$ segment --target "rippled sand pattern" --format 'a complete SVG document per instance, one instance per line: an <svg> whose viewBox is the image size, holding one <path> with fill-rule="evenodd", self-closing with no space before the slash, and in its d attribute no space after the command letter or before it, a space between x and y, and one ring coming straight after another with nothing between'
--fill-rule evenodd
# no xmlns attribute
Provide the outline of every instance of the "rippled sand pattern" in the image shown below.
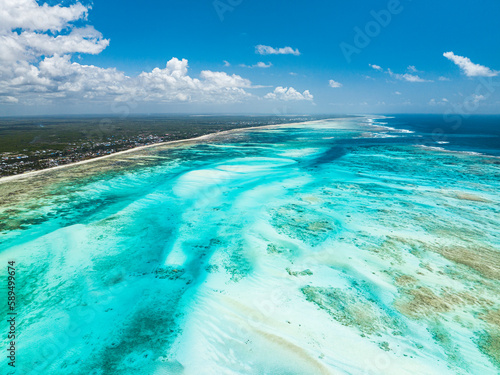
<svg viewBox="0 0 500 375"><path fill-rule="evenodd" d="M0 257L3 264L14 258L18 266L18 372L24 374L479 374L496 374L500 369L500 164L492 157L445 152L417 147L414 134L378 127L376 117L313 122L230 132L196 140L152 147L89 163L0 181L3 202L0 206Z"/></svg>

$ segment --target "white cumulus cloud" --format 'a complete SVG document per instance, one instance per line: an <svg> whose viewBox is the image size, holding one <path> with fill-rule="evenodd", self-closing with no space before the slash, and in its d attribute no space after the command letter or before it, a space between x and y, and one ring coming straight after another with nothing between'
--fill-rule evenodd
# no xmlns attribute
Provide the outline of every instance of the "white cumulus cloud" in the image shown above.
<svg viewBox="0 0 500 375"><path fill-rule="evenodd" d="M8 103L12 104L14 103L18 103L18 99L14 97L10 96L0 96L0 103Z"/></svg>
<svg viewBox="0 0 500 375"><path fill-rule="evenodd" d="M388 69L387 72L390 76L396 79L409 82L430 82L430 81L423 79L417 75L410 74L408 73L402 74L398 74L391 71L391 69Z"/></svg>
<svg viewBox="0 0 500 375"><path fill-rule="evenodd" d="M394 73L391 69L387 69L386 71L380 66L372 64L369 64L370 67L378 71L383 72L390 75L393 78L404 81L409 82L432 82L431 80L427 80L422 78L415 74L406 73L402 74ZM411 66L408 66L407 70L411 72L417 72L417 70L414 65L409 65Z"/></svg>
<svg viewBox="0 0 500 375"><path fill-rule="evenodd" d="M184 59L171 58L164 68L156 68L133 77L128 76L115 68L103 68L92 65L85 65L72 61L73 54L99 54L108 46L109 40L103 38L101 33L88 24L87 19L88 8L79 3L70 6L41 4L33 0L0 0L0 104L21 104L48 103L56 101L73 101L78 103L85 99L106 102L129 100L166 102L171 101L184 101L216 103L238 102L253 96L246 89L255 88L249 80L238 75L206 70L202 70L198 77L188 74L188 61ZM258 63L256 67L269 68L272 64ZM225 60L225 66L231 65Z"/></svg>
<svg viewBox="0 0 500 375"><path fill-rule="evenodd" d="M381 66L374 64L369 64L370 67L376 70L381 71L383 70Z"/></svg>
<svg viewBox="0 0 500 375"><path fill-rule="evenodd" d="M475 76L484 77L491 77L496 76L500 73L499 71L495 71L485 66L473 63L469 58L457 55L452 52L446 52L442 55L450 60L458 66L466 76L471 77L477 77Z"/></svg>
<svg viewBox="0 0 500 375"><path fill-rule="evenodd" d="M269 68L273 65L270 62L266 64L267 63L261 62L259 62L253 65L240 64L241 67L248 68Z"/></svg>
<svg viewBox="0 0 500 375"><path fill-rule="evenodd" d="M21 29L33 31L43 31L48 30L55 31L59 31L68 26L70 22L78 20L86 17L88 10L86 7L79 3L74 4L68 7L64 7L59 5L51 6L45 4L41 6L34 0L2 0L0 11L0 30L5 31L9 31L15 29Z"/></svg>
<svg viewBox="0 0 500 375"><path fill-rule="evenodd" d="M108 46L109 41L103 38L101 33L90 26L76 27L74 21L85 21L88 9L79 3L74 4L68 7L40 5L34 0L1 0L0 13L0 64L5 65L13 65L25 61L36 62L41 56L52 56L56 54L79 53L98 54Z"/></svg>
<svg viewBox="0 0 500 375"><path fill-rule="evenodd" d="M274 48L270 46L262 45L258 45L255 47L255 51L257 54L264 55L268 55L272 54L279 55L284 55L289 54L297 56L301 54L300 53L298 49L294 49L291 47Z"/></svg>
<svg viewBox="0 0 500 375"><path fill-rule="evenodd" d="M244 90L252 87L250 81L237 75L230 75L224 72L217 72L206 70L201 72L198 78L191 77L188 73L188 60L173 58L167 62L165 68L155 68L149 72L144 72L135 77L130 77L115 68L102 68L91 65L84 65L71 61L69 55L55 56L43 58L38 67L25 63L19 64L11 75L12 79L0 81L0 96L13 96L33 100L39 99L110 100L122 101L132 98L137 101L146 101L169 102L175 101L212 102L224 103L240 101L252 95Z"/></svg>
<svg viewBox="0 0 500 375"><path fill-rule="evenodd" d="M267 64L263 62L258 62L255 66L255 67L262 68L268 68L272 66L272 63L267 63Z"/></svg>
<svg viewBox="0 0 500 375"><path fill-rule="evenodd" d="M441 100L437 100L433 98L429 101L429 103L428 104L433 106L436 105L443 105L441 106L448 104L449 102L447 98L442 98Z"/></svg>
<svg viewBox="0 0 500 375"><path fill-rule="evenodd" d="M264 98L267 99L287 101L296 100L306 100L313 101L313 95L307 89L302 93L296 90L292 87L284 87L278 86L280 87L276 87L274 91L265 95Z"/></svg>
<svg viewBox="0 0 500 375"><path fill-rule="evenodd" d="M332 79L333 80L329 80L329 86L333 88L338 88L342 87L342 84Z"/></svg>
<svg viewBox="0 0 500 375"><path fill-rule="evenodd" d="M483 95L473 94L471 97L473 103L477 104L478 103L481 101L486 100L486 97Z"/></svg>

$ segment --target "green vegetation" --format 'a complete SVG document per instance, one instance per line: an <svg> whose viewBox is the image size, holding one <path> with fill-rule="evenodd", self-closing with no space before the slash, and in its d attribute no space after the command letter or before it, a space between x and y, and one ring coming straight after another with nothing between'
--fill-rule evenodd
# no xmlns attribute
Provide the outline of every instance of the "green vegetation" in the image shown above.
<svg viewBox="0 0 500 375"><path fill-rule="evenodd" d="M0 119L0 176L6 176L55 166L92 158L140 146L156 143L191 138L211 133L238 128L314 120L333 116L298 116L294 117L280 116L175 116L158 115L154 116L129 116L125 118L120 117L92 116L4 118Z"/></svg>

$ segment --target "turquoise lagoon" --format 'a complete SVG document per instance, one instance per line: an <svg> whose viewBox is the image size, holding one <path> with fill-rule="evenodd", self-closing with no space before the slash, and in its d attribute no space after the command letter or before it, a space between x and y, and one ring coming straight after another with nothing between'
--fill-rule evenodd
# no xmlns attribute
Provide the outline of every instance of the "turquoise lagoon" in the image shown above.
<svg viewBox="0 0 500 375"><path fill-rule="evenodd" d="M499 158L491 156L450 151L421 144L422 134L388 127L384 117L357 117L225 132L195 140L151 147L69 167L1 180L1 275L5 281L7 260L17 261L17 339L16 374L484 374L497 374L500 368L500 273ZM0 366L8 370L5 349ZM1 315L6 316L6 304L0 305ZM6 335L2 335L3 348L8 348Z"/></svg>

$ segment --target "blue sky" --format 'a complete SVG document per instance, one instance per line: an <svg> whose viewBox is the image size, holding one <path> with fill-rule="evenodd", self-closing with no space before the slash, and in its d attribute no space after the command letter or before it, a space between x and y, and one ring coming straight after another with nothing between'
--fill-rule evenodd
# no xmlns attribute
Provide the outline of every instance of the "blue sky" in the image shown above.
<svg viewBox="0 0 500 375"><path fill-rule="evenodd" d="M386 113L413 112L436 113L452 112L475 113L500 113L500 29L498 25L500 6L499 1L370 1L298 1L222 0L145 1L113 0L77 3L52 1L45 7L33 0L4 0L8 20L0 19L0 32L4 38L0 50L0 115L66 113L113 113L119 107L131 112L264 113L290 114L297 113Z"/></svg>

